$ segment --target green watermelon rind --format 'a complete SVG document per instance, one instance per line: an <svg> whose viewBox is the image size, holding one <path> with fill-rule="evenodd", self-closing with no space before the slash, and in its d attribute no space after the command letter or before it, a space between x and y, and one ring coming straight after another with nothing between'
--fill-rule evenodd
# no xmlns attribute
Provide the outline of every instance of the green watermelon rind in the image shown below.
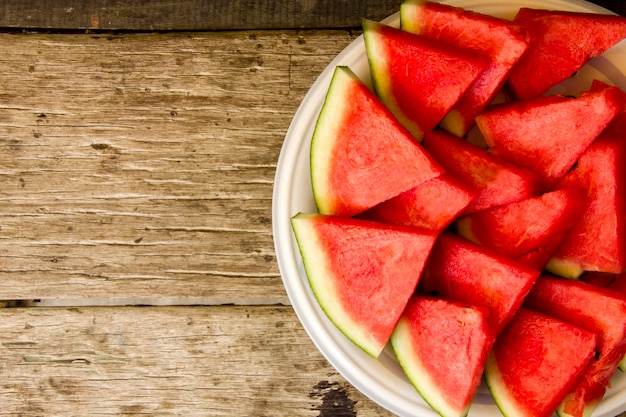
<svg viewBox="0 0 626 417"><path fill-rule="evenodd" d="M338 65L335 70L313 132L310 148L310 173L313 197L319 213L328 215L353 216L418 185L442 174L443 170L371 90L349 67ZM369 187L370 193L361 190L364 184L376 184ZM347 165L355 170L350 174L345 174Z"/></svg>
<svg viewBox="0 0 626 417"><path fill-rule="evenodd" d="M549 261L545 267L545 269L553 274L564 278L573 279L577 279L587 270L593 270L593 268L589 268L583 269L579 263L555 257L552 257Z"/></svg>
<svg viewBox="0 0 626 417"><path fill-rule="evenodd" d="M529 417L521 412L515 412L521 408L518 403L514 400L512 396L508 391L500 373L494 353L492 351L487 358L484 372L484 376L487 387L496 405L502 414L506 417Z"/></svg>
<svg viewBox="0 0 626 417"><path fill-rule="evenodd" d="M601 401L601 398L596 400L587 402L583 411L582 417L591 417L593 413ZM564 400L559 406L556 411L556 414L560 417L574 417L574 416L564 411L564 404L566 403L567 399L571 394L568 394Z"/></svg>
<svg viewBox="0 0 626 417"><path fill-rule="evenodd" d="M344 109L348 107L349 103L343 99L345 95L341 92L349 90L350 83L344 82L349 79L356 81L355 76L349 68L340 66L336 68L334 73L318 118L314 130L311 143L310 166L310 172L313 196L319 213L328 213L332 211L332 203L334 199L327 179L323 174L330 172L330 159L323 157L334 154L333 149L336 144L334 140L342 124L335 122L341 119L345 113ZM316 149L323 149L325 152L316 152Z"/></svg>
<svg viewBox="0 0 626 417"><path fill-rule="evenodd" d="M415 0L411 1L404 1L400 6L400 23L402 29L412 33L421 34L423 26L419 23L423 21L419 16L417 12L421 11L420 6L427 1L425 0ZM409 19L405 17L409 13L413 18Z"/></svg>
<svg viewBox="0 0 626 417"><path fill-rule="evenodd" d="M482 245L482 242L478 239L476 237L473 232L472 225L472 220L471 216L461 216L456 219L453 223L454 229L457 234L479 245Z"/></svg>
<svg viewBox="0 0 626 417"><path fill-rule="evenodd" d="M471 100L469 102L473 108L471 112L465 114L458 109L468 110L464 107L468 104L464 96L459 101L443 118L439 124L439 127L459 137L464 137L474 125L474 118L481 111L489 105L499 101L498 93L502 90L509 72L525 51L527 47L527 43L505 19L465 10L460 13L463 19L475 22L482 22L480 26L492 36L494 31L499 32L499 40L503 35L507 38L505 44L500 43L501 47L496 51L484 50L476 44L469 44L450 42L456 46L476 52L487 57L491 63L469 88L470 92L475 85L489 86L488 90L482 91L477 101ZM403 30L430 37L427 21L429 21L428 12L424 11L426 3L434 3L423 0L405 0L400 7L400 24ZM477 34L472 32L472 39L483 39ZM496 76L492 75L495 69ZM476 98L472 93L470 97Z"/></svg>
<svg viewBox="0 0 626 417"><path fill-rule="evenodd" d="M363 21L363 34L367 58L374 90L383 103L387 106L394 115L412 134L420 142L424 133L422 128L405 114L401 109L395 98L392 89L391 81L388 75L389 69L388 58L388 54L383 45L382 39L383 35L380 34L380 29L383 25L380 23L365 19Z"/></svg>
<svg viewBox="0 0 626 417"><path fill-rule="evenodd" d="M358 323L344 310L342 301L337 296L337 292L333 284L333 275L329 266L330 261L322 244L319 239L313 224L309 220L317 215L315 214L298 213L290 220L303 261L305 271L312 291L321 308L333 324L352 342L372 357L377 358L384 347L367 332L367 328Z"/></svg>
<svg viewBox="0 0 626 417"><path fill-rule="evenodd" d="M438 389L434 380L430 377L427 369L422 363L421 359L416 355L411 342L411 328L407 318L401 317L396 326L391 336L390 341L397 360L409 380L419 394L430 407L442 416L447 417L465 417L469 412L471 403L465 408L461 410L455 409L449 406Z"/></svg>

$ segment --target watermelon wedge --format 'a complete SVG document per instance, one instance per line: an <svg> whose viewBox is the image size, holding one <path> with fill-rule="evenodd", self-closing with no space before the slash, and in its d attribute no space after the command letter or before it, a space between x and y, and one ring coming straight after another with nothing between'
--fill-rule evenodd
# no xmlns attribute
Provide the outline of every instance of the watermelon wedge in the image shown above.
<svg viewBox="0 0 626 417"><path fill-rule="evenodd" d="M496 252L475 244L450 232L443 232L438 238L424 269L424 273L419 284L419 290L425 293L437 294L454 300L490 309L489 322L494 335L498 334L513 316L532 287L540 272Z"/></svg>
<svg viewBox="0 0 626 417"><path fill-rule="evenodd" d="M581 215L586 208L586 203L583 195L574 188L569 188L546 193L517 202L485 210L460 217L454 222L458 234L472 241L498 251L513 258L517 258L525 254L543 247L555 236L560 236L568 230Z"/></svg>
<svg viewBox="0 0 626 417"><path fill-rule="evenodd" d="M487 66L442 121L441 127L459 137L464 136L474 124L474 118L488 105L492 102L500 90L513 66L528 48L525 38L519 35L510 21L466 10L461 8L423 0L410 0L402 3L400 11L401 26L403 30L425 36L447 44L484 55L488 60Z"/></svg>
<svg viewBox="0 0 626 417"><path fill-rule="evenodd" d="M624 106L623 95L618 87L611 87L599 91L585 92L578 98L571 98L560 96L551 96L497 105L488 109L476 118L477 124L491 150L505 160L531 170L539 175L543 180L547 189L551 188L566 174L588 147Z"/></svg>
<svg viewBox="0 0 626 417"><path fill-rule="evenodd" d="M436 161L448 172L476 193L476 198L472 200L464 210L466 214L525 199L540 192L541 183L536 175L526 169L520 168L508 162L480 147L444 131L436 130L427 133L424 138L423 145Z"/></svg>
<svg viewBox="0 0 626 417"><path fill-rule="evenodd" d="M310 164L313 194L318 210L321 214L352 216L441 174L442 170L374 94L349 68L340 66L336 68L312 138Z"/></svg>
<svg viewBox="0 0 626 417"><path fill-rule="evenodd" d="M525 300L524 306L594 332L598 338L597 348L598 356L589 365L574 388L567 395L559 407L558 414L563 417L581 417L590 415L604 395L609 380L616 371L618 364L626 352L626 298L614 291L582 282L557 277L541 276Z"/></svg>
<svg viewBox="0 0 626 417"><path fill-rule="evenodd" d="M587 272L579 280L594 285L607 288L626 296L626 271L619 274L615 274L595 272ZM622 371L626 371L626 354L618 364L618 368Z"/></svg>
<svg viewBox="0 0 626 417"><path fill-rule="evenodd" d="M567 233L561 244L556 250L546 268L552 273L569 278L577 278L585 271L597 271L617 274L626 268L626 203L623 196L626 192L626 170L623 159L626 154L626 113L620 113L611 124L591 146L579 160L576 166L559 184L560 188L576 188L584 191L588 204L587 209Z"/></svg>
<svg viewBox="0 0 626 417"><path fill-rule="evenodd" d="M553 415L562 400L574 387L595 354L596 337L594 333L568 323L525 308L521 308L497 339L487 361L485 372L485 379L489 390L503 415L510 417L549 417Z"/></svg>
<svg viewBox="0 0 626 417"><path fill-rule="evenodd" d="M362 213L356 217L387 223L424 228L440 231L448 227L455 217L465 209L475 197L476 193L445 172L440 176L426 182L416 187L386 201Z"/></svg>
<svg viewBox="0 0 626 417"><path fill-rule="evenodd" d="M513 21L528 38L530 47L513 68L508 77L508 86L517 98L523 100L537 97L542 95L555 85L565 80L576 72L591 58L601 54L626 37L626 18L619 16L522 8Z"/></svg>
<svg viewBox="0 0 626 417"><path fill-rule="evenodd" d="M482 56L427 38L369 20L363 20L364 36L367 56L371 72L374 89L382 101L412 134L421 142L424 131L434 129L486 66L486 61Z"/></svg>
<svg viewBox="0 0 626 417"><path fill-rule="evenodd" d="M444 299L420 295L416 295L410 300L391 337L391 344L398 360L412 384L429 405L443 417L461 417L467 414L479 386L487 357L493 342L493 336L487 322L488 310Z"/></svg>
<svg viewBox="0 0 626 417"><path fill-rule="evenodd" d="M377 357L388 342L390 336L408 301L415 290L426 260L437 236L435 232L385 224L344 217L301 213L292 218L292 225L310 285L319 304L331 321L351 340L371 356Z"/></svg>

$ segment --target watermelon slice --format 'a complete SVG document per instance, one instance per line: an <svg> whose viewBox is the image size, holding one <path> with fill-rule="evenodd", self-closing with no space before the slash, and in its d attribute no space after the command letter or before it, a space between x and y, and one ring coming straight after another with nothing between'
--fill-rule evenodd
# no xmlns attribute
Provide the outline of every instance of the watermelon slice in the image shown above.
<svg viewBox="0 0 626 417"><path fill-rule="evenodd" d="M455 222L456 232L472 241L496 250L512 258L516 258L542 247L555 236L560 236L572 226L586 208L586 203L582 194L573 188L569 188L546 193L517 202L485 210L458 218Z"/></svg>
<svg viewBox="0 0 626 417"><path fill-rule="evenodd" d="M492 207L522 200L538 193L542 184L536 175L529 171L507 162L497 156L478 146L470 143L446 132L437 130L429 132L425 135L423 144L437 162L449 173L462 182L477 194L475 199L465 208L464 213L471 213Z"/></svg>
<svg viewBox="0 0 626 417"><path fill-rule="evenodd" d="M474 124L474 118L488 105L492 102L500 90L513 66L528 48L526 40L516 32L510 21L470 11L457 7L421 0L410 0L402 3L400 11L401 26L403 30L429 37L441 42L484 55L488 60L487 66L440 124L442 128L460 137L465 135Z"/></svg>
<svg viewBox="0 0 626 417"><path fill-rule="evenodd" d="M391 344L398 360L412 384L429 405L443 417L461 417L467 414L479 386L487 357L493 342L493 336L487 322L488 310L444 299L420 295L416 295L410 300L391 337Z"/></svg>
<svg viewBox="0 0 626 417"><path fill-rule="evenodd" d="M337 67L332 80L312 138L310 166L314 200L320 213L333 215L352 216L441 174L442 170L365 84L347 67Z"/></svg>
<svg viewBox="0 0 626 417"><path fill-rule="evenodd" d="M615 274L596 272L592 271L584 274L580 279L580 281L594 285L607 288L620 294L626 297L626 271L619 274ZM626 354L625 357L619 362L618 367L621 371L626 371Z"/></svg>
<svg viewBox="0 0 626 417"><path fill-rule="evenodd" d="M362 213L356 217L388 223L425 228L440 231L449 226L452 221L475 197L476 193L465 186L449 174L445 173L442 175L388 200Z"/></svg>
<svg viewBox="0 0 626 417"><path fill-rule="evenodd" d="M378 357L388 340L409 299L415 290L426 260L437 236L435 232L385 224L344 217L302 213L292 217L292 225L303 260L306 273L313 292L321 307L332 322L351 340L371 356Z"/></svg>
<svg viewBox="0 0 626 417"><path fill-rule="evenodd" d="M626 204L624 197L626 190L626 170L623 159L626 154L626 113L620 113L614 121L590 147L578 161L577 165L559 184L560 188L577 187L585 192L588 203L586 211L567 233L561 244L556 250L546 268L554 274L570 278L577 278L585 271L596 271L612 273L619 273L626 268Z"/></svg>
<svg viewBox="0 0 626 417"><path fill-rule="evenodd" d="M549 417L553 415L562 400L574 387L595 354L596 337L594 333L568 323L522 307L498 338L488 359L485 371L485 378L488 388L503 415L521 417Z"/></svg>
<svg viewBox="0 0 626 417"><path fill-rule="evenodd" d="M498 105L488 109L476 118L477 124L491 150L502 158L520 166L528 168L539 175L545 183L547 189L551 188L562 178L589 146L624 106L623 96L618 87L611 87L600 91L584 92L578 99L559 96L542 97L522 102L514 102Z"/></svg>
<svg viewBox="0 0 626 417"><path fill-rule="evenodd" d="M626 18L620 16L521 8L514 21L528 37L530 46L526 52L513 68L508 77L508 86L516 97L523 100L541 96L553 86L565 80L576 72L591 58L601 54L626 37Z"/></svg>
<svg viewBox="0 0 626 417"><path fill-rule="evenodd" d="M364 20L364 36L367 56L372 76L373 86L381 100L418 140L422 140L424 131L431 130L438 124L486 66L486 60L481 56L414 34L369 20Z"/></svg>
<svg viewBox="0 0 626 417"><path fill-rule="evenodd" d="M580 281L582 281L594 285L607 288L626 296L626 271L619 274L615 274L596 272L589 272L580 277ZM618 364L618 368L622 371L626 371L626 354Z"/></svg>
<svg viewBox="0 0 626 417"><path fill-rule="evenodd" d="M598 356L591 362L574 389L570 391L559 407L559 415L577 417L588 416L602 399L611 376L616 372L618 364L626 352L626 299L617 292L582 282L555 277L541 276L525 300L525 306L596 333L598 340L597 346Z"/></svg>
<svg viewBox="0 0 626 417"><path fill-rule="evenodd" d="M448 232L444 232L439 236L426 265L419 286L421 292L432 293L455 300L487 308L490 310L489 322L494 334L497 335L516 312L539 275L538 271L495 252Z"/></svg>

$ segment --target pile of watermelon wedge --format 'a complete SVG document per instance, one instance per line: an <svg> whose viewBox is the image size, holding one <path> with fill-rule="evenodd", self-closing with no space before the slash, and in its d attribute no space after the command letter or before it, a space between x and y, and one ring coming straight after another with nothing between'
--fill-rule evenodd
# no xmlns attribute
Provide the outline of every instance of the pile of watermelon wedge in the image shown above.
<svg viewBox="0 0 626 417"><path fill-rule="evenodd" d="M364 19L364 42L372 80L361 80L348 66L336 66L311 142L310 163L312 190L318 212L295 214L291 222L311 288L325 314L350 340L376 359L388 343L416 391L440 416L467 416L482 378L504 416L590 416L603 397L612 374L626 367L626 93L606 79L593 80L573 97L551 92L589 62L626 38L626 17L522 8L513 20L505 20L426 0L409 0L401 5L399 28Z"/></svg>

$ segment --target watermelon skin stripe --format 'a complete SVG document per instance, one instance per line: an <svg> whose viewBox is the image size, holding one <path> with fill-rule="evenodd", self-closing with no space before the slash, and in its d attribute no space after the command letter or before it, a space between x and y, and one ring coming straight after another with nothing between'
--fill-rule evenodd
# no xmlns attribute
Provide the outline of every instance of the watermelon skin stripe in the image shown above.
<svg viewBox="0 0 626 417"><path fill-rule="evenodd" d="M482 55L459 48L416 34L365 19L363 26L366 51L374 88L381 100L392 112L411 132L417 140L421 141L425 131L433 130L489 64Z"/></svg>
<svg viewBox="0 0 626 417"><path fill-rule="evenodd" d="M488 388L501 411L506 417L549 417L553 415L563 398L572 390L594 356L597 338L595 333L558 319L527 308L521 308L496 341L487 361L485 376Z"/></svg>
<svg viewBox="0 0 626 417"><path fill-rule="evenodd" d="M626 353L626 300L623 295L609 289L598 287L581 281L542 275L537 281L524 303L525 306L591 331L598 335L597 348L599 355L586 370L578 383L568 395L559 408L559 415L581 417L590 415L603 397L607 386L619 363Z"/></svg>
<svg viewBox="0 0 626 417"><path fill-rule="evenodd" d="M379 346L383 343L369 332L364 331L343 308L342 302L337 296L336 282L329 279L322 279L333 268L325 250L318 250L323 246L313 221L314 217L299 215L292 219L292 224L303 260L307 276L313 292L324 312L344 334L368 354L374 357L378 356Z"/></svg>
<svg viewBox="0 0 626 417"><path fill-rule="evenodd" d="M437 235L435 231L389 225L345 217L300 213L292 218L292 224L311 288L323 311L341 332L372 357L378 357L387 343L396 324L416 287Z"/></svg>
<svg viewBox="0 0 626 417"><path fill-rule="evenodd" d="M461 409L457 409L448 404L442 397L443 393L437 388L436 384L429 374L425 364L411 349L411 342L410 338L411 326L408 319L401 318L392 337L392 341L396 355L401 366L405 373L420 395L429 405L434 410L443 416L465 416L469 411L469 407Z"/></svg>
<svg viewBox="0 0 626 417"><path fill-rule="evenodd" d="M401 26L403 30L422 35L456 47L480 54L488 58L488 64L484 71L478 76L456 103L453 108L444 118L441 124L442 128L459 137L464 136L474 126L474 118L494 100L513 68L529 47L525 38L518 33L509 21L502 19L435 2L422 0L409 0L402 3L400 11Z"/></svg>
<svg viewBox="0 0 626 417"><path fill-rule="evenodd" d="M391 337L391 343L399 362L412 384L428 404L443 417L462 417L467 415L478 388L489 351L493 343L494 338L487 320L489 313L487 309L456 302L443 298L416 294L409 302Z"/></svg>
<svg viewBox="0 0 626 417"><path fill-rule="evenodd" d="M442 174L444 171L366 85L349 68L339 66L335 70L326 98L316 125L311 144L310 164L313 195L320 214L353 216Z"/></svg>

